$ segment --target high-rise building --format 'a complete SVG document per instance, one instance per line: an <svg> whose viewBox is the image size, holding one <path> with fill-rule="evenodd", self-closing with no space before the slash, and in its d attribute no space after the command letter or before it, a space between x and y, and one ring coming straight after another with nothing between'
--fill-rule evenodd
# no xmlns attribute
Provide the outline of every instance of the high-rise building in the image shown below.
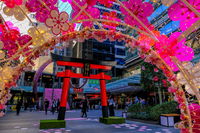
<svg viewBox="0 0 200 133"><path fill-rule="evenodd" d="M98 41L94 39L89 39L91 40L86 40L83 44L83 58L93 57L94 59L110 61L116 61L117 63L117 65L113 67L111 75L114 77L116 77L122 75L122 72L124 67L126 54L125 49L124 42L113 41L107 40L103 42L98 42ZM121 19L122 19L121 13L119 7L119 6L117 3L113 3L113 6L109 8L99 3L98 3L94 6L100 10L101 16L106 12L116 12L118 17ZM123 28L117 27L117 30L123 31Z"/></svg>

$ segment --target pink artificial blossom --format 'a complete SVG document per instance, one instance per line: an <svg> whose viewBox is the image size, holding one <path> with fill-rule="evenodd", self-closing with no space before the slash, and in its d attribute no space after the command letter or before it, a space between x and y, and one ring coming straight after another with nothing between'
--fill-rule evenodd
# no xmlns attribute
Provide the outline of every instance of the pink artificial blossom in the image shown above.
<svg viewBox="0 0 200 133"><path fill-rule="evenodd" d="M36 19L41 22L45 22L48 17L49 17L50 11L54 9L54 10L58 10L58 7L56 7L56 4L58 0L42 0L42 2L44 2L46 6L43 5L40 1L41 0L29 0L26 2L26 6L30 12L36 12Z"/></svg>
<svg viewBox="0 0 200 133"><path fill-rule="evenodd" d="M17 50L21 48L21 47L32 39L30 36L26 35L21 36L19 30L18 32L18 28L12 26L14 25L10 22L6 22L6 26L5 24L1 24L0 26L0 30L1 34L0 35L0 39L3 43L4 45L3 49L7 50L7 56L10 57L15 54ZM30 43L27 47L23 49L22 52L24 52L28 50L29 50L28 46L32 44Z"/></svg>
<svg viewBox="0 0 200 133"><path fill-rule="evenodd" d="M175 56L177 58L181 61L188 61L192 60L194 56L194 52L193 49L185 45L185 40L183 40L180 42L177 41L177 38L182 34L178 32L176 32L172 34L171 35L169 38L163 35L162 36L158 36L159 42L156 43L154 47L156 51L157 51L167 64L171 67L173 71L177 71L178 69L178 68L174 62L172 61L171 57Z"/></svg>
<svg viewBox="0 0 200 133"><path fill-rule="evenodd" d="M166 80L162 80L163 86L166 87L167 87L167 81Z"/></svg>
<svg viewBox="0 0 200 133"><path fill-rule="evenodd" d="M23 1L24 0L0 0L2 1L6 4L5 5L9 7L9 8L13 8L17 5L22 5Z"/></svg>
<svg viewBox="0 0 200 133"><path fill-rule="evenodd" d="M168 13L171 20L176 21L180 21L180 28L183 32L184 31L187 29L194 23L198 20L199 20L198 16L192 11L180 0L178 0L178 2L174 4L169 8ZM196 10L200 12L200 1L198 0L187 0Z"/></svg>
<svg viewBox="0 0 200 133"><path fill-rule="evenodd" d="M193 122L193 126L192 129L194 133L198 133L200 128L200 105L198 104L192 103L194 104L190 104L189 107L189 109L191 113L191 117Z"/></svg>
<svg viewBox="0 0 200 133"><path fill-rule="evenodd" d="M154 81L158 81L160 79L156 76L154 76L153 79Z"/></svg>
<svg viewBox="0 0 200 133"><path fill-rule="evenodd" d="M89 15L94 19L98 19L100 17L100 13L99 9L92 7L87 7L86 10ZM77 20L90 19L90 17L84 12L83 11L79 17L77 17ZM88 27L92 27L93 26L93 22L89 21L84 21L86 22L82 22L83 26ZM79 13L80 9L77 8L72 14L72 18L73 18Z"/></svg>
<svg viewBox="0 0 200 133"><path fill-rule="evenodd" d="M147 17L151 15L153 12L153 7L150 3L146 2L142 2L142 0L130 0L128 1L122 2L132 13L146 25L150 25L149 24ZM141 26L138 21L131 16L131 14L130 14L122 7L120 7L121 12L125 15L125 22L128 24L135 26L135 25L141 27Z"/></svg>
<svg viewBox="0 0 200 133"><path fill-rule="evenodd" d="M69 24L67 22L69 17L67 13L66 12L62 12L59 14L60 13L56 10L52 10L50 13L50 17L47 19L46 20L46 25L51 28L52 28L52 30L53 34L58 35L63 31L67 31L69 28Z"/></svg>
<svg viewBox="0 0 200 133"><path fill-rule="evenodd" d="M154 72L158 72L159 70L156 68L154 68Z"/></svg>
<svg viewBox="0 0 200 133"><path fill-rule="evenodd" d="M168 92L173 93L174 93L178 90L176 88L170 87L168 88Z"/></svg>
<svg viewBox="0 0 200 133"><path fill-rule="evenodd" d="M145 66L142 66L142 70L145 70Z"/></svg>
<svg viewBox="0 0 200 133"><path fill-rule="evenodd" d="M31 49L31 48L28 47L33 43L29 42L32 40L32 37L28 35L23 35L18 38L18 43L20 47L24 47L22 46L27 44L28 43L29 43L28 46L23 49L22 52L25 52ZM31 52L29 52L23 55L24 57L29 55Z"/></svg>

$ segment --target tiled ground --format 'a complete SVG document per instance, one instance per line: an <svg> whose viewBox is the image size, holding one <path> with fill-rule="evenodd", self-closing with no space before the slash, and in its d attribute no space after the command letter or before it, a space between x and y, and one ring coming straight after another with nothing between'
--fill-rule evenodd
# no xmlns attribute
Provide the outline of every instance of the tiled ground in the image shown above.
<svg viewBox="0 0 200 133"><path fill-rule="evenodd" d="M98 122L98 117L102 115L100 110L90 111L88 113L88 119L80 117L80 110L75 110L77 111L67 111L66 114L66 120L67 125L66 129L55 129L43 130L39 130L39 120L44 119L56 119L57 115L58 114L52 115L49 111L49 115L45 115L44 112L23 112L18 116L17 117L15 113L8 113L5 117L1 118L0 119L0 133L177 133L180 131L171 127L173 128L164 127L159 125L155 125L138 122L128 121L126 121L126 124L118 124L108 125L102 124ZM117 111L115 115L120 116L121 115L121 111Z"/></svg>

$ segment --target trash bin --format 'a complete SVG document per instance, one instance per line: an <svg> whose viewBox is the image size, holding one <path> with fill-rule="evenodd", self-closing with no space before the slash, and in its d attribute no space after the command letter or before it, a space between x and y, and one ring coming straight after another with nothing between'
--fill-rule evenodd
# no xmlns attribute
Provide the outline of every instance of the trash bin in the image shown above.
<svg viewBox="0 0 200 133"><path fill-rule="evenodd" d="M122 111L122 116L123 118L127 118L127 112L125 110L123 113Z"/></svg>
<svg viewBox="0 0 200 133"><path fill-rule="evenodd" d="M174 126L174 124L180 121L180 114L161 114L160 117L160 125L167 126Z"/></svg>

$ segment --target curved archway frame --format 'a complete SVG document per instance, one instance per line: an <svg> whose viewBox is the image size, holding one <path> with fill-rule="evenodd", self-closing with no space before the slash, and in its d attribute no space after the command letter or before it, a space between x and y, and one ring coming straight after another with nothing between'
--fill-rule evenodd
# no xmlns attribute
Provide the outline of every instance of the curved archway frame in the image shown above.
<svg viewBox="0 0 200 133"><path fill-rule="evenodd" d="M3 63L3 62L9 65L10 64L8 63L20 55L18 54L24 55L29 52L33 52L27 57L25 57L24 61L14 69L17 69L15 70L22 71L25 66L29 63L33 65L32 59L37 58L36 54L44 52L43 51L43 50L50 49L54 48L57 42L68 41L66 36L69 35L69 36L73 35L78 37L80 33L84 31L85 30L80 31L80 32L68 33L65 35L58 37L54 38L50 41L41 46L36 47L24 53L21 53L23 49L29 46L31 42L31 41L26 44L13 56L12 57L5 60L1 60L0 62ZM125 24L119 22L115 22L110 20L103 20L93 19L89 13L85 10L86 9L81 7L73 0L72 0L81 10L81 12L85 12L88 15L89 19L87 20L72 20L75 22L92 21L101 27L100 23L98 22L109 22L118 24L122 25L126 25L126 26L144 34L150 37L155 41L159 41L156 37L152 32L152 31L147 28L137 17L118 0L115 1L128 11L127 12L142 25L145 30L138 29L135 27ZM156 51L153 50L153 47L149 52L145 54L146 57L151 58L152 58L151 54L155 56L158 60L162 62L162 63L172 76L176 76L175 75L171 69L166 63L159 55ZM183 95L184 99L184 103L186 107L186 112L181 112L188 116L187 120L189 127L188 127L190 132L192 132L192 122L189 109L188 108L188 103L185 94ZM187 72L177 58L173 57L171 57L173 60L178 66L181 71L184 75L185 79L189 80L188 78L192 77L191 76L191 75L187 73ZM134 42L138 40L128 35L124 34L120 32L117 32L113 34L119 34L123 36L123 40L130 45L128 46L132 48L134 48L133 47L130 43ZM180 0L183 2L187 5L189 9L190 9L198 16L200 16L200 13L195 9L185 0ZM184 91L179 83L175 78L173 86L179 88L179 93ZM110 32L102 28L100 29L87 29L87 31L99 31L104 32L107 34ZM185 31L181 37L180 35L179 41L185 37L185 33L189 31ZM192 85L192 84L193 83L188 81L192 88L195 93L195 87L197 87ZM38 0L46 7L48 7L40 0ZM199 101L200 101L200 96L199 98L198 94L196 95ZM80 13L74 18L76 18L82 13ZM106 38L110 39L110 36ZM192 32L192 30L191 30L188 32ZM15 74L15 76L17 75L19 74ZM28 18L27 14L26 17ZM194 26L192 29L195 28ZM74 40L75 38L71 39ZM24 14L26 14L25 11ZM89 38L84 38L87 39ZM135 49L136 47L134 46Z"/></svg>
<svg viewBox="0 0 200 133"><path fill-rule="evenodd" d="M37 91L38 81L42 73L47 66L51 63L52 63L52 59L50 59L48 60L42 64L35 74L33 80L33 91L35 94L37 100Z"/></svg>
<svg viewBox="0 0 200 133"><path fill-rule="evenodd" d="M123 40L131 47L132 47L131 43L136 41L136 39L128 35L126 35L120 32L115 32L106 30L98 29L92 29L86 28L78 32L71 32L59 37L55 38L54 38L49 42L48 42L41 46L37 47L32 50L32 54L25 58L25 60L16 68L19 70L23 70L23 68L27 66L30 62L28 62L26 61L30 59L30 61L35 58L35 54L39 53L45 50L53 48L58 42L66 41L63 39L67 37L73 35L74 37L78 36L82 33L87 32L85 31L93 32L97 32L99 31L107 34L112 32L113 33L116 35L121 35L125 38L120 38ZM189 130L190 129L192 132L192 128L191 129L190 127L192 127L192 121L190 114L190 112L188 108L188 103L185 95L183 95L184 99L184 101L186 108L186 112L183 113L188 116L187 121L189 125ZM173 75L174 75L173 71L171 69L159 55L152 49L151 50L152 54L158 58L166 67L171 73ZM179 90L183 92L181 85L177 82L179 81L174 81L176 87L179 87ZM76 39L74 38L70 39L72 40L67 40L70 41ZM110 39L108 36L106 39ZM90 38L85 38L88 39ZM25 54L24 52L23 54Z"/></svg>
<svg viewBox="0 0 200 133"><path fill-rule="evenodd" d="M82 30L78 32L71 32L62 36L61 36L57 38L52 39L49 43L44 44L45 47L41 46L31 54L31 56L27 57L27 59L32 58L33 55L39 51L42 51L47 49L52 48L53 45L54 47L57 42L65 42L66 37L70 36L74 36L75 37L71 39L67 41L69 41L73 40L82 33L89 31L92 34L93 31L94 33L99 31L107 34L112 32L114 35L118 35L120 34L124 37L120 39L124 40L127 44L129 44L131 48L132 41L133 42L135 42L135 39L127 35L122 34L119 32L115 32L103 30L85 28L85 29ZM150 56L157 57L155 58L159 59L166 68L167 69L170 71L171 75L175 76L174 72L171 69L166 63L159 55L157 52L152 49L151 49L147 55ZM188 127L192 127L192 122L189 109L188 108L188 103L185 95L183 95L184 99L185 107L186 105L186 110L185 114L188 116L189 116L187 120L190 126ZM183 90L181 86L177 80L176 80L172 82L174 82L174 86L179 88L179 91L183 92ZM21 69L27 65L28 63L27 61L26 63L26 58L25 61L20 66ZM108 37L105 39L109 39L113 40L112 39ZM115 37L113 36L112 36L113 38ZM95 37L90 37L93 38ZM90 38L85 38L88 39ZM154 64L153 61L152 63Z"/></svg>

